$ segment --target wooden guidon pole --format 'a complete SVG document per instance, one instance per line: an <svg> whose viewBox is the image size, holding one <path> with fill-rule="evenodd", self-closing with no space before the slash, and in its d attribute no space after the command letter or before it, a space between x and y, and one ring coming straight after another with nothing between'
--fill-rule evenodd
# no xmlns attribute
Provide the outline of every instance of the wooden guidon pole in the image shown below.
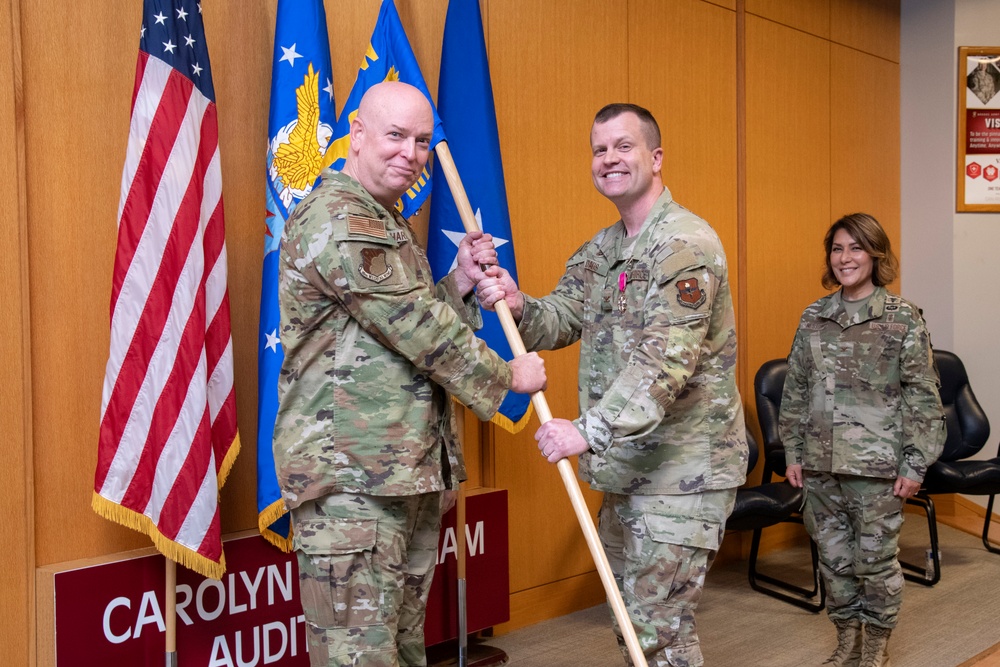
<svg viewBox="0 0 1000 667"><path fill-rule="evenodd" d="M615 617L622 632L632 661L638 667L647 667L647 663L616 582L587 506L580 490L573 467L565 457L556 464L602 582ZM446 142L442 140L435 148L437 159L443 170L466 231L480 231L463 185ZM512 315L505 301L501 300L496 304L495 309L513 354L517 356L525 354L526 350ZM541 423L545 424L553 418L543 392L532 393L531 400Z"/></svg>

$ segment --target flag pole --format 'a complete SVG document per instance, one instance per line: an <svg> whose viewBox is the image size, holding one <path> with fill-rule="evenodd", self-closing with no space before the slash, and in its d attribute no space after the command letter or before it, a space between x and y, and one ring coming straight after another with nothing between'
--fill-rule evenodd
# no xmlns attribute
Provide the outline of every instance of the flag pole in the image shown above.
<svg viewBox="0 0 1000 667"><path fill-rule="evenodd" d="M647 663L604 550L600 542L593 520L583 497L572 464L565 458L558 461L557 467L585 538L615 617L621 630L633 663L638 667L647 667ZM437 159L443 170L464 226L467 232L480 230L446 141L440 141L435 148ZM512 315L505 301L501 300L495 304L495 310L512 351L516 357L527 353ZM553 418L542 391L531 394L531 401L541 423L545 424Z"/></svg>
<svg viewBox="0 0 1000 667"><path fill-rule="evenodd" d="M177 667L176 638L176 563L169 558L165 558L166 565L165 602L165 667Z"/></svg>
<svg viewBox="0 0 1000 667"><path fill-rule="evenodd" d="M460 482L456 504L456 542L458 613L457 625L458 655L458 667L467 667L468 663L467 596L466 558L466 541L465 534L466 512L466 505L465 486Z"/></svg>

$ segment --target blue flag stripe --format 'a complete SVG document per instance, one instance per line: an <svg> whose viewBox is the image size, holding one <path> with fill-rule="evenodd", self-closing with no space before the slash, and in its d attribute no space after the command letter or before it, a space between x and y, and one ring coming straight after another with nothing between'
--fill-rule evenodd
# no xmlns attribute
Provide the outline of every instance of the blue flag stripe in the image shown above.
<svg viewBox="0 0 1000 667"><path fill-rule="evenodd" d="M291 527L280 493L273 459L272 440L278 403L277 390L283 354L279 339L280 319L277 294L279 245L285 222L297 203L308 194L318 175L322 157L332 138L335 112L325 10L322 0L278 0L272 67L272 79L268 131L265 232L260 311L258 357L257 490L258 525L264 537L285 550L291 549ZM309 166L306 178L301 176L303 164Z"/></svg>
<svg viewBox="0 0 1000 667"><path fill-rule="evenodd" d="M392 0L383 0L375 27L366 53L354 84L335 127L332 149L332 167L338 170L342 167L348 151L350 124L357 111L364 93L372 86L388 79L396 79L414 86L422 92L431 104L434 115L435 127L431 143L432 148L445 138L444 129L400 20L398 13ZM411 217L425 202L432 189L431 173L425 169L420 181L403 196L399 205L401 213L405 218Z"/></svg>
<svg viewBox="0 0 1000 667"><path fill-rule="evenodd" d="M498 261L517 280L515 259L493 96L479 4L477 0L450 0L446 18L438 95L438 112L448 131L448 144L473 209L483 230L493 235L497 243L507 241L497 247ZM432 197L428 244L428 255L436 280L451 271L458 249L454 239L460 239L464 229L450 190L442 186ZM510 393L506 396L494 421L512 431L520 430L529 415L530 396ZM489 346L509 361L513 356L497 317L492 313L484 313L484 327L478 334Z"/></svg>

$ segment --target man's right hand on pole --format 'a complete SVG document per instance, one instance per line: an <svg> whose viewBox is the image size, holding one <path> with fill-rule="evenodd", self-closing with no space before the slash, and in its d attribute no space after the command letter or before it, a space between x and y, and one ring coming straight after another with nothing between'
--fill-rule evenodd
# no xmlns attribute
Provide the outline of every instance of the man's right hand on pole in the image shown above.
<svg viewBox="0 0 1000 667"><path fill-rule="evenodd" d="M523 296L508 271L498 266L490 266L485 272L486 278L480 280L476 288L477 298L482 307L491 311L495 310L495 304L502 299L506 301L508 306L515 321L519 322L523 314L524 304Z"/></svg>
<svg viewBox="0 0 1000 667"><path fill-rule="evenodd" d="M517 393L528 394L544 390L547 385L547 379L543 361L537 353L531 352L514 358L509 363L512 373L511 391Z"/></svg>

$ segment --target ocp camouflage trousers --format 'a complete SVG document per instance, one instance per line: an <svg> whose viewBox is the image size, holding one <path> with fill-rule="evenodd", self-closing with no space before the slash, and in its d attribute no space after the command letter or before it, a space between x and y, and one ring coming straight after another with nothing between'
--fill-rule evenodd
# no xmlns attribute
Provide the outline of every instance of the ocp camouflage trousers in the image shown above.
<svg viewBox="0 0 1000 667"><path fill-rule="evenodd" d="M304 504L291 511L303 609L305 617L311 667L363 666L368 667L425 667L424 624L427 598L434 570L441 519L439 492L414 496L386 497L351 494L332 494Z"/></svg>
<svg viewBox="0 0 1000 667"><path fill-rule="evenodd" d="M721 542L725 523L735 501L735 489L686 495L632 496L606 493L599 515L599 533L630 618L650 667L700 667L704 662L696 629L695 610L703 592L704 582ZM632 665L620 628L612 615L614 629L627 665Z"/></svg>
<svg viewBox="0 0 1000 667"><path fill-rule="evenodd" d="M803 471L806 500L803 514L805 527L817 545L820 559L820 571L827 589L827 610L831 619L859 619L862 623L894 629L901 605L904 580L897 556L899 536L903 520L903 500L893 494L893 480Z"/></svg>

